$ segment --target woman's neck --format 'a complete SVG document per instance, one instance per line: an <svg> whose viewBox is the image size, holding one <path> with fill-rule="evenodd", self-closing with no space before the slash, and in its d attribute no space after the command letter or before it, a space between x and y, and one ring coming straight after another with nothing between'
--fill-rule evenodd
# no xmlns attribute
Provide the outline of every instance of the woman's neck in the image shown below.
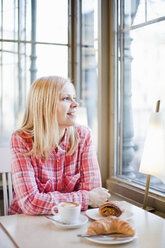
<svg viewBox="0 0 165 248"><path fill-rule="evenodd" d="M63 139L65 132L65 128L61 129L59 131L59 142Z"/></svg>

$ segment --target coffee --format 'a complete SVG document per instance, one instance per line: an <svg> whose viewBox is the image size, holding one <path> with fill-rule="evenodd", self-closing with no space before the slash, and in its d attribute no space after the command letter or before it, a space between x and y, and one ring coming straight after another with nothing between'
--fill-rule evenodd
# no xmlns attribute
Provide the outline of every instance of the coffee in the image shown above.
<svg viewBox="0 0 165 248"><path fill-rule="evenodd" d="M63 204L62 202L60 206L66 208L73 208L78 206L79 204L72 202L64 202Z"/></svg>

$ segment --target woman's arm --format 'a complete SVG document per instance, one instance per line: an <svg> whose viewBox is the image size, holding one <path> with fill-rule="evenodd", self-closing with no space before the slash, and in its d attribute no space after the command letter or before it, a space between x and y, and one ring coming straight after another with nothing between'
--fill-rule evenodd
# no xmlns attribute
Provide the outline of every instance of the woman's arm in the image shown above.
<svg viewBox="0 0 165 248"><path fill-rule="evenodd" d="M96 154L95 146L94 148L91 132L89 128L85 129L86 133L85 141L84 142L82 146L81 158L80 167L80 180L79 189L81 190L85 190L89 191L95 188L100 187L101 187L101 178L100 171Z"/></svg>

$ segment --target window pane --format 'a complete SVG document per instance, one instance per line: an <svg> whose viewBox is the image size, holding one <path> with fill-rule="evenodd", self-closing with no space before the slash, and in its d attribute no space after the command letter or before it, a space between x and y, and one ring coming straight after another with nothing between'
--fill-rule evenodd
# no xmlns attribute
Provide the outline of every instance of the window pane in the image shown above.
<svg viewBox="0 0 165 248"><path fill-rule="evenodd" d="M165 117L165 102L164 98L165 94L164 79L164 68L165 46L164 40L165 32L165 20L157 23L149 25L130 31L125 32L123 35L123 48L121 51L123 73L122 77L123 83L123 93L122 97L123 101L122 146L122 151L121 166L118 170L118 174L132 179L136 179L144 183L146 182L146 175L139 173L139 169L149 120L151 113L155 112L157 100L161 100L160 110ZM151 176L151 180L150 185L164 192L165 188L165 185L159 178ZM137 16L132 13L134 19L135 21Z"/></svg>
<svg viewBox="0 0 165 248"><path fill-rule="evenodd" d="M97 98L98 82L97 75L98 61L97 57L98 53L98 25L97 4L97 0L83 0L82 3L82 34L81 63L81 70L82 75L81 82L81 92L80 94L87 109L88 124L92 130L94 135L95 143L97 146Z"/></svg>
<svg viewBox="0 0 165 248"><path fill-rule="evenodd" d="M4 11L2 12L1 12L3 28L3 38L6 39L12 39L16 38L17 40L18 22L18 10L17 1L10 0L8 1L3 1L3 4L1 6L1 11Z"/></svg>
<svg viewBox="0 0 165 248"><path fill-rule="evenodd" d="M130 26L142 23L146 22L145 21L145 1L143 0L127 0L123 1L123 2L124 22L124 27L130 27ZM135 17L136 15L136 19Z"/></svg>
<svg viewBox="0 0 165 248"><path fill-rule="evenodd" d="M15 70L16 69L14 63L17 59L14 53L11 53L5 52L4 51L2 60L4 64L3 68L1 71L1 78L3 78L3 84L1 84L1 101L0 105L1 113L0 121L1 119L1 124L0 129L1 127L0 144L5 143L5 145L8 141L8 137L11 133L11 129L14 128L15 124L14 111L15 111L14 106L17 102L13 102L14 96L16 92L15 92L17 87L14 87L17 85L17 81L14 80L17 79L13 77ZM10 84L10 92L9 89L9 82Z"/></svg>
<svg viewBox="0 0 165 248"><path fill-rule="evenodd" d="M131 70L132 84L132 109L133 113L134 133L133 141L136 148L134 158L132 162L132 165L137 173L137 177L141 180L145 178L143 174L138 173L139 165L143 149L143 146L148 126L149 118L152 112L155 112L156 108L156 104L157 100L161 100L160 110L165 117L165 102L164 98L165 94L164 79L164 62L165 50L164 37L165 33L164 29L165 25L165 22L161 22L140 29L138 30L132 31L131 35L132 39L131 52L132 57L133 57ZM155 178L151 178L151 185L165 189L165 185L162 184L159 179Z"/></svg>
<svg viewBox="0 0 165 248"><path fill-rule="evenodd" d="M67 46L63 46L43 45L37 45L37 58L36 62L37 68L37 77L39 77L49 75L56 75L66 77L68 77L68 48Z"/></svg>
<svg viewBox="0 0 165 248"><path fill-rule="evenodd" d="M11 133L21 124L24 111L28 92L31 83L38 77L48 75L60 75L64 77L68 77L68 12L68 1L66 0L57 1L51 0L46 1L36 0L24 0L20 1L16 0L1 0L0 3L0 21L1 39L8 39L8 42L4 41L0 42L0 146L5 146L9 144ZM48 43L47 45L36 43L38 42L42 43L43 41ZM56 45L51 43L57 42L60 44ZM31 44L31 38L33 42Z"/></svg>
<svg viewBox="0 0 165 248"><path fill-rule="evenodd" d="M29 84L30 86L30 81L27 77L27 70L29 74L28 60L30 59L26 52L27 50L25 44L18 44L11 42L7 43L3 42L3 49L1 52L1 65L0 69L1 79L1 91L0 114L1 112L0 121L0 128L1 126L0 135L0 146L8 145L10 136L12 131L17 127L20 120L22 116L22 112L25 104L26 98L26 94Z"/></svg>
<svg viewBox="0 0 165 248"><path fill-rule="evenodd" d="M37 0L37 11L36 15L37 19L37 41L44 41L60 43L67 44L68 42L68 0L49 0L45 1L41 0Z"/></svg>
<svg viewBox="0 0 165 248"><path fill-rule="evenodd" d="M165 14L165 1L163 0L147 0L147 20L151 20L156 18L163 17Z"/></svg>

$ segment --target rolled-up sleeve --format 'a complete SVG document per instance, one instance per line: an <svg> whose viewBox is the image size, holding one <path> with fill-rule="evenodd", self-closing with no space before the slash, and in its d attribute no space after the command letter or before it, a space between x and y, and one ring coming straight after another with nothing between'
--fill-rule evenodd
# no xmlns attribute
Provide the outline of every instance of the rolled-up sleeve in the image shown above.
<svg viewBox="0 0 165 248"><path fill-rule="evenodd" d="M101 178L99 165L98 162L95 148L93 142L92 135L90 129L86 129L88 130L87 133L83 147L81 155L80 166L80 182L79 189L89 191L95 188L100 187L102 186L101 182Z"/></svg>

